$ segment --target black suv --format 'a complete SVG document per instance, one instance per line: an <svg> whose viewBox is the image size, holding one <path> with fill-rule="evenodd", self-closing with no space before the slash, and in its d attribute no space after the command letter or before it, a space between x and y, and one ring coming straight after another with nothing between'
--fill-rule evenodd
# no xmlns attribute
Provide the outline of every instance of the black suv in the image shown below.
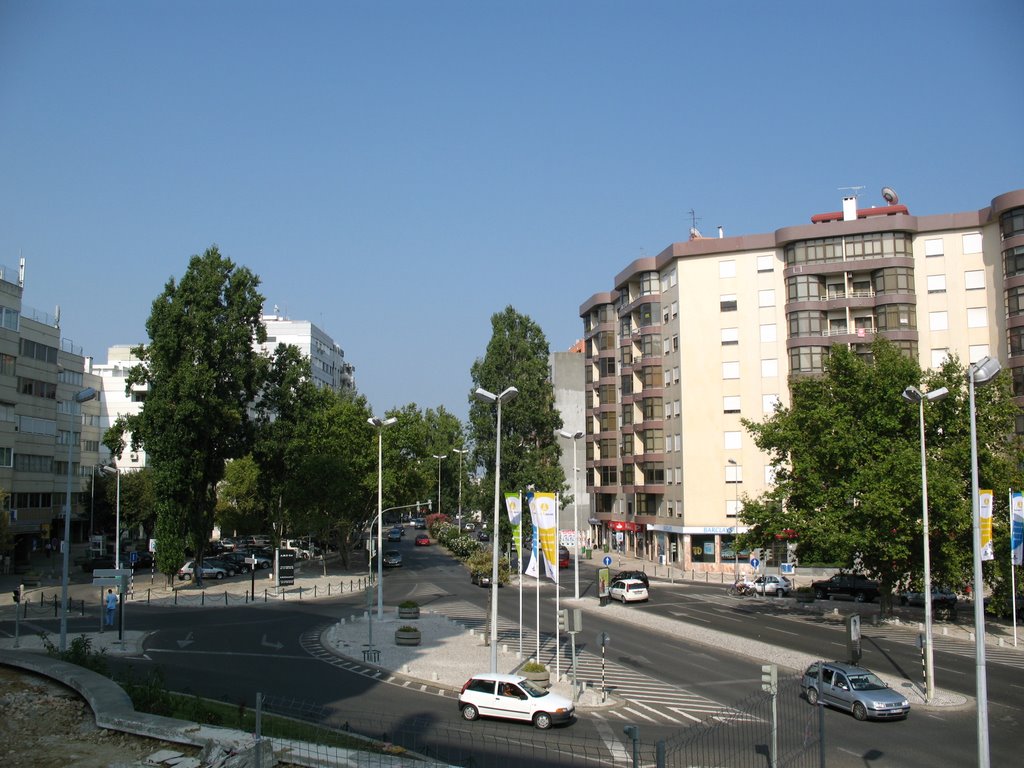
<svg viewBox="0 0 1024 768"><path fill-rule="evenodd" d="M816 598L820 600L830 599L838 596L851 598L858 602L871 602L879 597L879 583L862 574L850 573L837 573L827 580L813 582L811 586Z"/></svg>
<svg viewBox="0 0 1024 768"><path fill-rule="evenodd" d="M645 571L639 570L627 570L617 573L612 577L611 582L627 579L635 579L641 581L648 590L650 589L649 578Z"/></svg>

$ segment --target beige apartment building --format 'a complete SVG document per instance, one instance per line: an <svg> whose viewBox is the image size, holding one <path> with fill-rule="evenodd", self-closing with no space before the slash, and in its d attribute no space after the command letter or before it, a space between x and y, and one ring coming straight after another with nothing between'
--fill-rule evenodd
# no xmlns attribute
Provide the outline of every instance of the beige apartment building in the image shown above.
<svg viewBox="0 0 1024 768"><path fill-rule="evenodd" d="M1024 188L999 195L981 210L917 217L886 188L878 206L859 207L857 197L844 198L841 210L811 215L809 223L784 227L768 234L706 238L693 229L689 241L672 244L656 256L637 259L616 276L611 291L592 295L580 308L585 344L586 483L595 540L688 569L728 572L746 559L731 548L743 495L758 496L772 483L772 466L741 426L741 418L762 419L780 402L789 405L788 377L819 372L828 347L842 343L867 354L875 335L884 335L931 369L953 352L969 363L991 354L1012 372L1014 392L1024 402Z"/></svg>

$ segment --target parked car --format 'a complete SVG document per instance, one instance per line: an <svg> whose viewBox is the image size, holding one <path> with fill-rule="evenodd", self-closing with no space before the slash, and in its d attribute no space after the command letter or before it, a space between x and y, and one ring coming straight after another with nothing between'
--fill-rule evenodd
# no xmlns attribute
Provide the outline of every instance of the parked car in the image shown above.
<svg viewBox="0 0 1024 768"><path fill-rule="evenodd" d="M100 555L88 558L82 561L82 567L83 571L90 573L98 569L114 569L116 566L114 554L108 555Z"/></svg>
<svg viewBox="0 0 1024 768"><path fill-rule="evenodd" d="M471 583L484 587L489 587L491 584L491 573L483 571L473 571L471 574Z"/></svg>
<svg viewBox="0 0 1024 768"><path fill-rule="evenodd" d="M628 579L636 579L642 582L649 591L650 587L648 575L643 570L628 570L616 573L612 578L611 582Z"/></svg>
<svg viewBox="0 0 1024 768"><path fill-rule="evenodd" d="M826 705L849 712L858 720L907 718L910 711L910 703L903 694L895 691L873 673L865 668L836 661L824 663L820 670L821 679L819 683L819 662L812 663L802 676L801 687L809 703L817 704L819 700Z"/></svg>
<svg viewBox="0 0 1024 768"><path fill-rule="evenodd" d="M397 550L385 550L383 556L383 561L382 563L383 567L402 567L402 554Z"/></svg>
<svg viewBox="0 0 1024 768"><path fill-rule="evenodd" d="M152 568L154 564L154 558L153 554L147 551L135 551L133 552L126 552L122 554L121 560L122 564L135 570Z"/></svg>
<svg viewBox="0 0 1024 768"><path fill-rule="evenodd" d="M522 676L496 673L486 673L473 676L464 684L457 703L464 720L472 721L480 717L493 717L531 722L539 729L549 729L553 723L570 723L575 717L575 704L568 699L538 686Z"/></svg>
<svg viewBox="0 0 1024 768"><path fill-rule="evenodd" d="M308 547L306 543L300 540L291 539L287 539L282 542L281 546L284 548L294 550L298 559L309 559L314 556L312 550Z"/></svg>
<svg viewBox="0 0 1024 768"><path fill-rule="evenodd" d="M956 606L958 598L955 592L946 588L938 587L932 587L931 592L932 597L931 600L933 607L952 608ZM925 593L922 591L906 591L900 594L900 601L901 605L924 607L925 601Z"/></svg>
<svg viewBox="0 0 1024 768"><path fill-rule="evenodd" d="M490 537L488 531L480 531L477 536L479 542L490 542Z"/></svg>
<svg viewBox="0 0 1024 768"><path fill-rule="evenodd" d="M569 549L563 546L559 546L557 555L558 567L561 568L568 568L570 564L570 554Z"/></svg>
<svg viewBox="0 0 1024 768"><path fill-rule="evenodd" d="M756 577L750 584L753 591L757 594L765 596L776 596L787 597L792 588L792 584L789 579L784 576L766 574Z"/></svg>
<svg viewBox="0 0 1024 768"><path fill-rule="evenodd" d="M402 533L400 530L392 528L388 532L386 537L388 542L400 542L402 539Z"/></svg>
<svg viewBox="0 0 1024 768"><path fill-rule="evenodd" d="M649 595L647 587L639 579L621 579L612 582L609 591L609 595L611 599L623 601L623 603L632 602L640 602L649 600Z"/></svg>
<svg viewBox="0 0 1024 768"><path fill-rule="evenodd" d="M429 536L426 534L420 534L416 536L414 543L417 546L429 546L431 543Z"/></svg>
<svg viewBox="0 0 1024 768"><path fill-rule="evenodd" d="M253 566L245 561L249 558L254 558L256 561L256 569L269 569L272 565L272 560L264 555L242 551L224 552L221 558L235 564L238 568L239 572L250 572Z"/></svg>
<svg viewBox="0 0 1024 768"><path fill-rule="evenodd" d="M850 573L837 573L827 580L812 582L811 586L817 600L830 599L834 597L848 597L858 602L871 602L879 597L879 583L862 574Z"/></svg>
<svg viewBox="0 0 1024 768"><path fill-rule="evenodd" d="M216 568L222 568L229 577L244 571L237 563L222 557L208 557L204 559L204 565Z"/></svg>
<svg viewBox="0 0 1024 768"><path fill-rule="evenodd" d="M215 579L220 580L226 577L227 573L223 568L212 566L204 563L201 570L201 578L205 580L208 579ZM178 571L179 580L192 580L195 574L196 565L194 560L189 560Z"/></svg>

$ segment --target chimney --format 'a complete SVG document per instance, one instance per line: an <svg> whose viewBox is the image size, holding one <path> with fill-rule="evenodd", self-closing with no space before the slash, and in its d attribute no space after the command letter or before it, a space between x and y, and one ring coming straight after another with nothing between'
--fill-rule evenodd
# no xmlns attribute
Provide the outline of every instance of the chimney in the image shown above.
<svg viewBox="0 0 1024 768"><path fill-rule="evenodd" d="M723 226L719 225L718 228L718 236L720 240L724 237L724 231Z"/></svg>
<svg viewBox="0 0 1024 768"><path fill-rule="evenodd" d="M857 200L856 196L848 196L843 198L843 220L848 221L857 220Z"/></svg>

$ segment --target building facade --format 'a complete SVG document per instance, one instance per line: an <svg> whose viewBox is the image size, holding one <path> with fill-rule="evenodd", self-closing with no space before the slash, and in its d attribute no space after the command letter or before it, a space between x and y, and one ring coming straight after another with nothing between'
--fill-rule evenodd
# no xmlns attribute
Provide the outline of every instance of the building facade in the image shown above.
<svg viewBox="0 0 1024 768"><path fill-rule="evenodd" d="M1014 392L1024 404L1024 189L996 196L989 207L962 213L916 217L890 193L881 207L858 208L856 197L844 199L842 210L812 216L809 224L784 227L768 234L703 239L694 229L688 241L673 244L656 256L636 260L615 277L612 291L592 295L580 308L585 341L586 478L600 542L689 569L725 572L739 567L745 556L731 548L744 495L759 496L772 484L772 466L743 430L740 419L762 420L780 403L788 405L788 377L821 372L826 351L837 342L868 355L872 340L881 333L920 361L922 368L934 368L951 353L970 363L990 354L1012 372Z"/></svg>
<svg viewBox="0 0 1024 768"><path fill-rule="evenodd" d="M313 378L318 386L330 389L338 393L355 391L355 367L344 359L344 351L330 336L310 321L291 320L278 314L276 306L273 314L264 314L262 319L267 331L267 341L258 347L264 352L271 353L281 344L294 345L310 360Z"/></svg>

